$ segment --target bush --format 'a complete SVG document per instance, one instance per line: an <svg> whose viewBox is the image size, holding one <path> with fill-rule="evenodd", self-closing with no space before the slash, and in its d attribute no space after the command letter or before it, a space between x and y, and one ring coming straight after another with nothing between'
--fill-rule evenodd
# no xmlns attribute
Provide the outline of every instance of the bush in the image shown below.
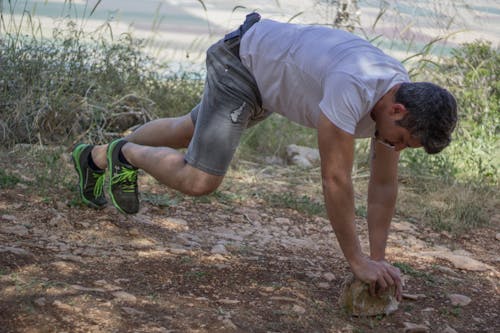
<svg viewBox="0 0 500 333"><path fill-rule="evenodd" d="M115 41L106 39L100 34L85 34L71 21L62 29L56 29L51 39L45 39L8 33L0 41L0 69L2 76L0 83L0 142L5 144L26 143L65 143L83 139L97 143L109 140L131 126L145 122L155 117L168 115L173 116L190 111L199 99L202 83L197 75L186 73L179 75L171 73L167 64L161 64L141 52L142 42L125 33Z"/></svg>
<svg viewBox="0 0 500 333"><path fill-rule="evenodd" d="M402 155L402 165L413 173L438 175L451 179L479 181L483 183L498 184L498 170L500 159L499 152L500 88L500 53L498 49L493 49L490 43L482 41L477 41L473 43L467 43L452 51L452 56L443 60L441 64L435 64L428 67L418 79L433 81L449 89L457 97L459 116L459 123L455 132L453 143L439 155L428 155L421 150L405 150Z"/></svg>

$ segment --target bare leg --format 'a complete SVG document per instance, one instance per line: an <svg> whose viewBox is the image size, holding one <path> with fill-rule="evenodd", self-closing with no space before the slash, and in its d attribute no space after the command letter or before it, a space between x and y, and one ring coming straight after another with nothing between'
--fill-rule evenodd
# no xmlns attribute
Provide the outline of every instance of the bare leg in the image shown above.
<svg viewBox="0 0 500 333"><path fill-rule="evenodd" d="M188 114L183 116L175 118L162 118L146 123L125 138L127 141L142 145L157 147L184 148L188 146L193 134L194 128L190 114ZM104 169L107 167L106 154L107 145L100 145L95 147L92 152L92 157L94 161L99 168Z"/></svg>
<svg viewBox="0 0 500 333"><path fill-rule="evenodd" d="M133 165L143 170L167 186L186 194L196 196L207 194L215 190L223 180L223 176L218 176L212 175L188 165L184 159L184 155L176 150L166 147L154 147L144 146L132 143L127 143L122 148L122 152L126 159Z"/></svg>
<svg viewBox="0 0 500 333"><path fill-rule="evenodd" d="M164 184L183 193L196 196L210 193L218 187L223 180L223 176L212 175L195 168L185 163L183 154L177 151L176 148L184 148L188 146L194 131L194 126L190 114L177 118L162 118L145 124L124 139L130 142L122 146L122 152L127 160L134 166L143 170ZM97 166L103 169L107 167L106 153L107 145L99 145L92 150L92 157Z"/></svg>

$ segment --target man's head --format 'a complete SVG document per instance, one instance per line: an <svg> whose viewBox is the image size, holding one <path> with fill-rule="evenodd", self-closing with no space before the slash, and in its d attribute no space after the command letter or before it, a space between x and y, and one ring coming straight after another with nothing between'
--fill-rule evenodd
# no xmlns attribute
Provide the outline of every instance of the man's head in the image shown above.
<svg viewBox="0 0 500 333"><path fill-rule="evenodd" d="M444 89L434 84L426 82L416 82L414 83L403 83L395 93L395 103L399 103L403 105L408 112L402 119L395 122L399 125L407 129L414 138L418 139L427 153L434 154L439 152L451 143L451 135L457 123L457 104L455 99L451 93Z"/></svg>
<svg viewBox="0 0 500 333"><path fill-rule="evenodd" d="M434 84L425 82L417 82L413 83L404 83L394 87L377 103L372 113L377 125L377 131L376 136L378 140L392 147L398 151L408 147L416 148L423 147L427 153L434 154L439 152L451 143L451 134L456 126L457 118L457 105L454 97L446 90Z"/></svg>

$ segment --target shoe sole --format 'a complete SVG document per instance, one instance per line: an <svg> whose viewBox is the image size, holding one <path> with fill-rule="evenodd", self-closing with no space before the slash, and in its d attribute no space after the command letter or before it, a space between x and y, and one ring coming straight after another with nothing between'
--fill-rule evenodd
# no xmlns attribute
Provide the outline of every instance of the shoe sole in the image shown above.
<svg viewBox="0 0 500 333"><path fill-rule="evenodd" d="M116 201L112 191L112 185L113 169L112 154L115 147L121 140L122 139L118 139L116 140L111 142L108 146L106 154L107 162L109 171L108 188L107 186L108 192L108 194L114 206L117 210L123 214L129 215L135 213L130 213L123 210Z"/></svg>
<svg viewBox="0 0 500 333"><path fill-rule="evenodd" d="M88 145L80 144L74 148L71 155L74 166L75 169L79 176L78 191L79 192L81 201L88 206L92 208L99 209L104 208L105 204L101 205L98 205L93 202L86 199L83 193L83 172L80 167L79 158L82 150L84 150L87 146Z"/></svg>

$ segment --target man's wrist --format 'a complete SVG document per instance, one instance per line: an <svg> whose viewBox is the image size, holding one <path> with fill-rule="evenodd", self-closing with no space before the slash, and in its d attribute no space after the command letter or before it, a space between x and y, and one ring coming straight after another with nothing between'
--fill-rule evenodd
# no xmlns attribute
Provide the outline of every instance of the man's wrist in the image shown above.
<svg viewBox="0 0 500 333"><path fill-rule="evenodd" d="M351 268L351 269L355 269L355 268L360 266L364 264L362 263L365 262L367 258L365 254L363 253L359 253L354 255L349 258L347 258L349 264Z"/></svg>

